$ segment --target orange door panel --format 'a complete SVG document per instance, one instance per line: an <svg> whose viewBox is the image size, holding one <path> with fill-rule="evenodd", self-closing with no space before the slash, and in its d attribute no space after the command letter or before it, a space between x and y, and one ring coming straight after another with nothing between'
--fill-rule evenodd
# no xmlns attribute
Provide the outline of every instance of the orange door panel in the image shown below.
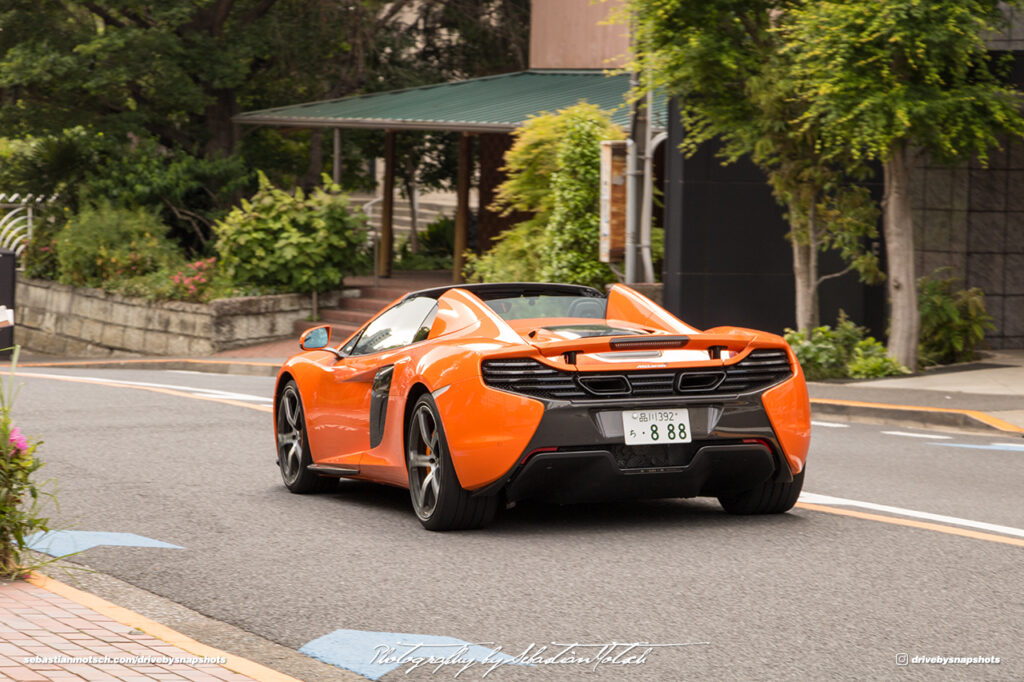
<svg viewBox="0 0 1024 682"><path fill-rule="evenodd" d="M326 367L317 377L315 395L307 409L307 422L313 459L316 463L358 466L362 455L369 447L370 394L376 365L369 357L349 357Z"/></svg>

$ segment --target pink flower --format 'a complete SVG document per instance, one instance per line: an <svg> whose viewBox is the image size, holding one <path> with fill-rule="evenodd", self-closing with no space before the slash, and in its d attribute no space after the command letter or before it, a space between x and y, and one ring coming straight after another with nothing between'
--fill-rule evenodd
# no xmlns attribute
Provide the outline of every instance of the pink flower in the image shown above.
<svg viewBox="0 0 1024 682"><path fill-rule="evenodd" d="M27 450L29 446L26 439L17 427L12 427L10 435L9 442L14 446L16 450L23 452Z"/></svg>

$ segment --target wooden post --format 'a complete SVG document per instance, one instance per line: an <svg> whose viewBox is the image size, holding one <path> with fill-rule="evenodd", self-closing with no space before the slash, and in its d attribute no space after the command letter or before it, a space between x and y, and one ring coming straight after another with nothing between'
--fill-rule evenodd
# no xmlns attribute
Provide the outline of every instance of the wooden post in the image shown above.
<svg viewBox="0 0 1024 682"><path fill-rule="evenodd" d="M379 276L384 277L391 277L393 250L393 218L394 196L395 158L395 131L387 130L385 136L385 164L383 182L383 191L379 259Z"/></svg>
<svg viewBox="0 0 1024 682"><path fill-rule="evenodd" d="M469 194L473 160L472 155L472 140L470 134L464 132L459 140L458 153L458 165L456 191L457 205L455 217L453 267L452 280L454 284L463 282L462 271L464 264L464 252L467 248L468 241L469 213Z"/></svg>
<svg viewBox="0 0 1024 682"><path fill-rule="evenodd" d="M340 128L335 128L333 132L333 145L332 168L332 179L335 184L340 185L341 181L342 165L341 149L342 145L342 136Z"/></svg>

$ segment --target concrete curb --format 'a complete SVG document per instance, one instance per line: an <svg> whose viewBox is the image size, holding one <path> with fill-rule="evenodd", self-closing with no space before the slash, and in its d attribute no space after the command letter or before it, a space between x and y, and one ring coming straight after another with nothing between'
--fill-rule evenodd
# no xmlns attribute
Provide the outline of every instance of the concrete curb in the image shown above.
<svg viewBox="0 0 1024 682"><path fill-rule="evenodd" d="M19 368L117 369L138 369L181 370L213 373L275 377L283 363L233 360L176 358L164 359L143 358L137 359L28 362L19 363Z"/></svg>
<svg viewBox="0 0 1024 682"><path fill-rule="evenodd" d="M864 422L907 426L952 428L956 430L981 432L1024 437L1024 429L989 414L980 411L918 406L912 406L825 399L811 399L812 413L816 416L829 416Z"/></svg>

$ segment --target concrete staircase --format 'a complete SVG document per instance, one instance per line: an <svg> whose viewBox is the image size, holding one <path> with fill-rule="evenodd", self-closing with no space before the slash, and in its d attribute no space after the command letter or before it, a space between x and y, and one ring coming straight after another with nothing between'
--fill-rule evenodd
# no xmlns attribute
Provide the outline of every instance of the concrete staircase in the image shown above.
<svg viewBox="0 0 1024 682"><path fill-rule="evenodd" d="M410 291L452 284L452 273L447 271L394 271L391 278L380 278L378 285L374 287L373 276L352 277L345 280L345 287L360 289L360 297L343 299L340 307L320 310L322 321L313 323L303 319L294 321L295 334L300 334L307 329L324 324L330 324L332 331L332 343L340 342L349 336L383 308ZM418 228L421 232L427 225L440 215L453 216L455 212L454 194L435 193L418 202ZM396 246L399 239L407 239L411 228L411 212L408 200L400 197L396 189L393 218ZM382 203L378 202L368 209L371 225L377 229L381 226ZM360 208L377 197L370 194L353 194L350 199L354 207Z"/></svg>
<svg viewBox="0 0 1024 682"><path fill-rule="evenodd" d="M380 278L377 286L374 286L373 276L365 276L348 278L345 283L346 287L358 288L362 294L358 297L344 298L339 307L320 310L322 321L314 323L306 320L295 320L294 327L296 333L300 334L307 329L324 324L330 324L332 343L339 343L349 336L379 311L407 293L413 291L452 284L452 275L450 271L395 271L391 278Z"/></svg>

